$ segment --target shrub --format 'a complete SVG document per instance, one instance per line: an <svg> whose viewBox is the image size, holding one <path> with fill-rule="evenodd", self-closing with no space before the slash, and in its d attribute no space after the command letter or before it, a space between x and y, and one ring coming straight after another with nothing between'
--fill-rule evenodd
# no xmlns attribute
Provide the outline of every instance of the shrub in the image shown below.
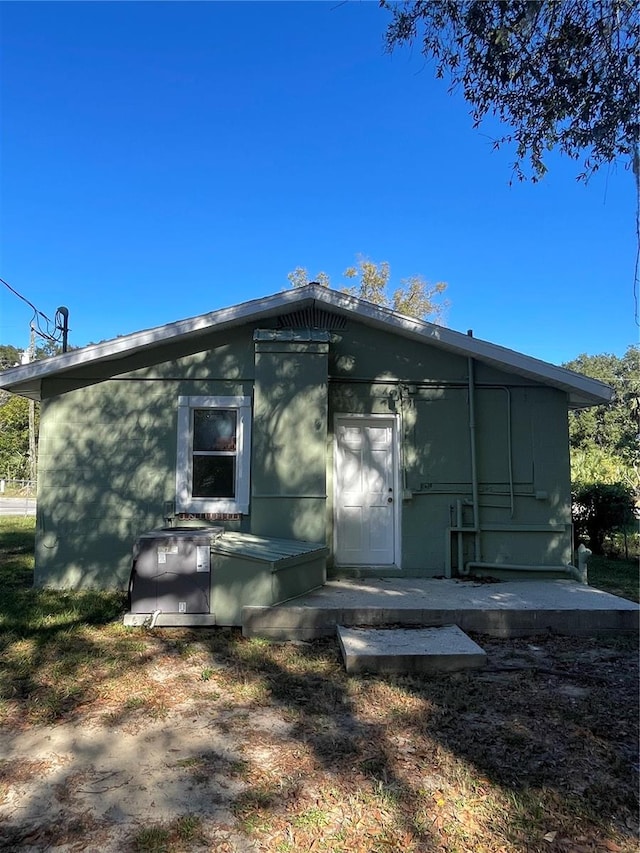
<svg viewBox="0 0 640 853"><path fill-rule="evenodd" d="M576 542L585 541L595 554L603 554L605 538L632 528L635 522L634 503L634 495L632 489L623 483L597 483L574 483L572 498L572 512Z"/></svg>

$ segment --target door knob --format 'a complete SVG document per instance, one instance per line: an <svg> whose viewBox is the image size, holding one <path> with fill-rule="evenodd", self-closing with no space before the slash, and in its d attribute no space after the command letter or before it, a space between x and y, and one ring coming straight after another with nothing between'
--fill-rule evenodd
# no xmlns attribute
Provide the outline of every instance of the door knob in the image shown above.
<svg viewBox="0 0 640 853"><path fill-rule="evenodd" d="M392 497L388 497L387 501L389 505L390 504L393 502L393 498Z"/></svg>

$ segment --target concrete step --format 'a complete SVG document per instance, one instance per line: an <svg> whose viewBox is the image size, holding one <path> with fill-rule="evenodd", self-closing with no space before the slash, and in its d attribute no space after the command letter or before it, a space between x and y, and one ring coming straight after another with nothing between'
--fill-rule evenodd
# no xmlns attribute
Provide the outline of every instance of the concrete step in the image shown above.
<svg viewBox="0 0 640 853"><path fill-rule="evenodd" d="M337 633L347 673L369 672L419 674L433 674L480 668L486 665L487 657L483 649L455 625L427 628L404 629L400 628L379 629L365 628L349 628L338 624Z"/></svg>

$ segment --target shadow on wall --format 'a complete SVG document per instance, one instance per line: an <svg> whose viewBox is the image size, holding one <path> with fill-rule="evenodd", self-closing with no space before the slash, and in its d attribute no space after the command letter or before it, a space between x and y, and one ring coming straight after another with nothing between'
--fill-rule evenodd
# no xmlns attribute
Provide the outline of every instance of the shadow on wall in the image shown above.
<svg viewBox="0 0 640 853"><path fill-rule="evenodd" d="M424 529L439 531L428 557L431 566L444 566L444 531L452 520L450 507L471 494L465 360L438 353L437 357L416 344L414 361L397 351L397 339L365 330L358 341L352 333L329 354L329 370L338 372L327 386L327 353L304 354L304 362L293 351L285 358L265 351L264 384L255 386L250 517L224 526L262 534L326 543L332 508L332 418L335 413L401 414L403 428L400 465L404 468L403 486L412 496L403 511L403 556L405 568L425 566ZM180 395L251 395L254 387L253 330L242 329L219 347L127 373L44 400L41 439L36 584L76 587L124 587L129 574L133 541L139 534L162 524L165 503L174 501L177 436L177 402ZM566 524L568 511L563 494L549 486L544 508L534 499L533 464L553 483L556 447L543 430L532 445L532 413L546 410L536 388L514 392L513 436L516 503L513 523ZM478 390L481 518L509 524L506 397L493 391ZM441 376L456 387L402 389L388 378L389 372L409 381ZM502 551L516 554L518 562L532 562L520 552L528 550L503 536ZM558 546L552 541L541 547L537 536L538 563L546 547L551 563L560 562ZM499 429L490 419L498 400ZM550 401L551 416L560 417L557 401ZM360 375L377 368L375 381Z"/></svg>
<svg viewBox="0 0 640 853"><path fill-rule="evenodd" d="M130 569L132 543L138 534L162 523L164 503L175 498L176 418L177 394L164 383L143 383L133 381L104 383L46 400L43 405L43 429L41 434L39 467L40 487L37 519L36 584L83 588L124 586Z"/></svg>
<svg viewBox="0 0 640 853"><path fill-rule="evenodd" d="M43 402L43 425L40 444L40 489L35 583L41 585L76 588L125 587L129 576L133 543L139 534L162 525L166 504L175 500L178 396L252 395L253 385L245 345L236 364L226 346L223 353L205 353L51 397ZM326 534L326 368L323 382L297 375L295 364L285 364L264 395L259 412L254 410L250 516L238 521L223 521L225 528L265 533L255 529L256 517L262 514L267 534L325 543Z"/></svg>
<svg viewBox="0 0 640 853"><path fill-rule="evenodd" d="M132 546L138 535L163 524L167 504L176 501L177 408L179 395L250 395L253 385L247 350L250 332L239 330L229 344L225 339L219 347L183 356L175 346L169 349L175 360L144 367L142 355L111 367L118 370L118 378L101 377L86 387L67 390L74 382L66 379L60 393L43 401L39 462L40 483L38 509L35 584L79 588L126 587L131 565ZM227 525L236 530L241 522L231 522ZM44 389L51 395L57 385Z"/></svg>

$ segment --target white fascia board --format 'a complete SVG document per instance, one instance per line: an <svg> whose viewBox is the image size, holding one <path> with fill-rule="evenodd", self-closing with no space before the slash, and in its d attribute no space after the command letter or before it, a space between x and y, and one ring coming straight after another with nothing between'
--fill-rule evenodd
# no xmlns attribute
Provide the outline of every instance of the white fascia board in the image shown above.
<svg viewBox="0 0 640 853"><path fill-rule="evenodd" d="M78 366L107 361L134 354L167 342L190 337L199 333L203 334L213 330L218 331L256 319L265 319L284 310L291 304L300 301L299 291L289 290L272 296L253 300L206 314L130 334L28 364L19 366L0 373L0 387L34 399L40 399L40 379L63 374Z"/></svg>
<svg viewBox="0 0 640 853"><path fill-rule="evenodd" d="M117 338L37 362L13 368L0 374L0 387L39 400L41 378L66 373L76 366L111 360L152 348L160 344L271 317L294 306L301 307L317 303L371 326L397 332L405 337L433 345L456 354L474 358L498 368L564 390L569 396L570 405L578 407L610 402L613 392L607 385L568 370L483 340L424 321L408 317L345 293L315 284L310 284L303 287L291 289L234 306Z"/></svg>
<svg viewBox="0 0 640 853"><path fill-rule="evenodd" d="M363 322L388 330L392 327L405 337L428 343L456 354L471 357L504 371L508 371L535 381L552 385L569 393L571 405L577 407L608 403L612 399L613 389L606 384L569 370L504 347L425 321L401 315L386 308L364 301L343 293L323 288L318 300L330 305L336 309L356 313Z"/></svg>

